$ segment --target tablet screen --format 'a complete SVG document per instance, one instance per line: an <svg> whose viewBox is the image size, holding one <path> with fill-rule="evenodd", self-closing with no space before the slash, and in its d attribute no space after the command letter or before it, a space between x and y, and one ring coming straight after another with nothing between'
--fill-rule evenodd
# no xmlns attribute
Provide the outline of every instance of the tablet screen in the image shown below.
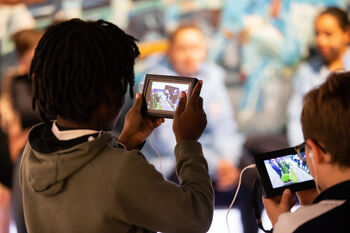
<svg viewBox="0 0 350 233"><path fill-rule="evenodd" d="M146 74L145 80L143 85L143 89L142 93L143 97L143 103L141 112L148 116L156 117L173 118L176 110L179 103L180 97L182 91L186 93L188 97L190 96L192 91L198 80L196 78L179 76L173 76L153 74ZM189 99L187 97L187 102Z"/></svg>
<svg viewBox="0 0 350 233"><path fill-rule="evenodd" d="M178 105L181 92L183 91L187 94L188 90L190 86L190 83L176 83L156 81L152 81L151 86L151 90L149 94L148 103L147 101L147 106L149 110L175 111Z"/></svg>
<svg viewBox="0 0 350 233"><path fill-rule="evenodd" d="M301 152L299 156L296 152L296 154L287 155L279 157L267 159L264 160L264 164L268 174L271 183L273 188L277 188L294 184L307 181L313 180L306 162L305 156L305 152Z"/></svg>

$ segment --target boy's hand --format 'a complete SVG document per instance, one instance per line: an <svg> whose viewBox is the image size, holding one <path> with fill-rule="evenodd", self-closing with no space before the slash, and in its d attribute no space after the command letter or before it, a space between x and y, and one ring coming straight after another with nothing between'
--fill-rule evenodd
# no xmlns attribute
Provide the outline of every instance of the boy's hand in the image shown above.
<svg viewBox="0 0 350 233"><path fill-rule="evenodd" d="M174 115L173 128L177 143L183 140L198 140L203 132L206 126L207 122L206 115L203 109L203 100L200 96L201 87L203 82L200 79L197 83L191 95L188 104L187 101L187 97L184 91L181 94L179 104Z"/></svg>
<svg viewBox="0 0 350 233"><path fill-rule="evenodd" d="M289 212L291 208L295 205L296 201L293 197L291 190L287 189L285 189L282 195L283 196L278 196L271 198L263 198L263 202L268 216L273 226L274 226L278 219L278 218L282 213Z"/></svg>
<svg viewBox="0 0 350 233"><path fill-rule="evenodd" d="M138 145L144 141L152 132L154 129L164 122L164 118L156 118L146 117L141 114L142 98L141 94L137 93L136 96L136 100L133 107L129 110L125 118L124 127L119 137L118 136L118 141L124 144L128 150L132 149L136 149Z"/></svg>
<svg viewBox="0 0 350 233"><path fill-rule="evenodd" d="M315 187L311 189L309 189L301 191L296 192L298 198L301 205L311 205L315 199L319 194Z"/></svg>

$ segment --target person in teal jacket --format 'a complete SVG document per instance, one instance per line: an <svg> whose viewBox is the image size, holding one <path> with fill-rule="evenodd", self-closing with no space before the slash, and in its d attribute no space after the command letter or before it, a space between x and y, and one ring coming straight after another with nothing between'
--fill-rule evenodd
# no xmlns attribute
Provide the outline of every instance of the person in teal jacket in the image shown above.
<svg viewBox="0 0 350 233"><path fill-rule="evenodd" d="M349 39L350 25L347 12L338 8L328 8L320 13L316 19L315 24L316 39L315 41L317 50L315 55L311 57L301 64L295 74L293 81L293 92L290 100L288 104L288 108L287 117L288 115L287 129L289 144L293 146L299 144L303 141L300 118L303 103L302 99L307 92L323 83L331 72L344 69L346 70L350 69L350 56Z"/></svg>
<svg viewBox="0 0 350 233"><path fill-rule="evenodd" d="M222 19L221 24L221 31L224 34L240 40L239 46L236 51L229 51L229 53L240 53L240 71L246 78L237 116L238 123L243 131L251 134L258 133L279 133L283 131L286 121L285 114L288 95L290 88L290 78L291 74L302 57L307 54L308 48L312 35L312 28L313 18L317 13L319 9L325 6L345 6L344 0L327 0L323 1L303 0L292 1L288 0L271 0L231 1L229 0L224 2ZM221 43L222 47L221 52L225 47L225 43Z"/></svg>

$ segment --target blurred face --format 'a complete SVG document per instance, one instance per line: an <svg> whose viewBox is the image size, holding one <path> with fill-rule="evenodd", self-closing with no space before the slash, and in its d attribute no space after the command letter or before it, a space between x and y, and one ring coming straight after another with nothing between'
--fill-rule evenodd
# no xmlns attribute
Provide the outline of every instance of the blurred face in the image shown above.
<svg viewBox="0 0 350 233"><path fill-rule="evenodd" d="M318 17L315 23L316 37L316 42L318 50L322 56L326 61L326 62L330 63L341 57L346 50L347 46L349 42L349 36L348 31L343 31L338 22L336 18L328 14L326 14Z"/></svg>
<svg viewBox="0 0 350 233"><path fill-rule="evenodd" d="M198 30L188 28L190 29L185 29L178 32L173 40L172 45L170 46L168 55L171 63L177 73L184 76L191 76L197 73L199 70L201 63L205 60L206 56L206 44L205 39L202 33Z"/></svg>
<svg viewBox="0 0 350 233"><path fill-rule="evenodd" d="M30 67L31 62L33 58L35 50L35 47L34 47L22 55L19 59L20 66L21 72L25 73L29 73Z"/></svg>

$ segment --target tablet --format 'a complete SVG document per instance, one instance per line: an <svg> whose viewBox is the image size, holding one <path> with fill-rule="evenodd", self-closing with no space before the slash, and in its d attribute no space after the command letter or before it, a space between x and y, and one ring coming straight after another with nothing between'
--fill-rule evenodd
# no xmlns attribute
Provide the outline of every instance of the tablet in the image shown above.
<svg viewBox="0 0 350 233"><path fill-rule="evenodd" d="M143 114L151 116L169 118L173 118L174 114L179 102L181 92L184 91L187 95L189 97L194 87L198 80L196 78L177 76L171 76L151 74L146 74L142 94L144 103L142 110Z"/></svg>
<svg viewBox="0 0 350 233"><path fill-rule="evenodd" d="M281 195L286 188L290 189L293 192L316 187L313 178L310 173L308 166L307 166L304 148L303 147L298 154L294 146L290 148L287 148L262 154L254 155L255 164L257 168L264 193L265 197L272 197L277 195Z"/></svg>

